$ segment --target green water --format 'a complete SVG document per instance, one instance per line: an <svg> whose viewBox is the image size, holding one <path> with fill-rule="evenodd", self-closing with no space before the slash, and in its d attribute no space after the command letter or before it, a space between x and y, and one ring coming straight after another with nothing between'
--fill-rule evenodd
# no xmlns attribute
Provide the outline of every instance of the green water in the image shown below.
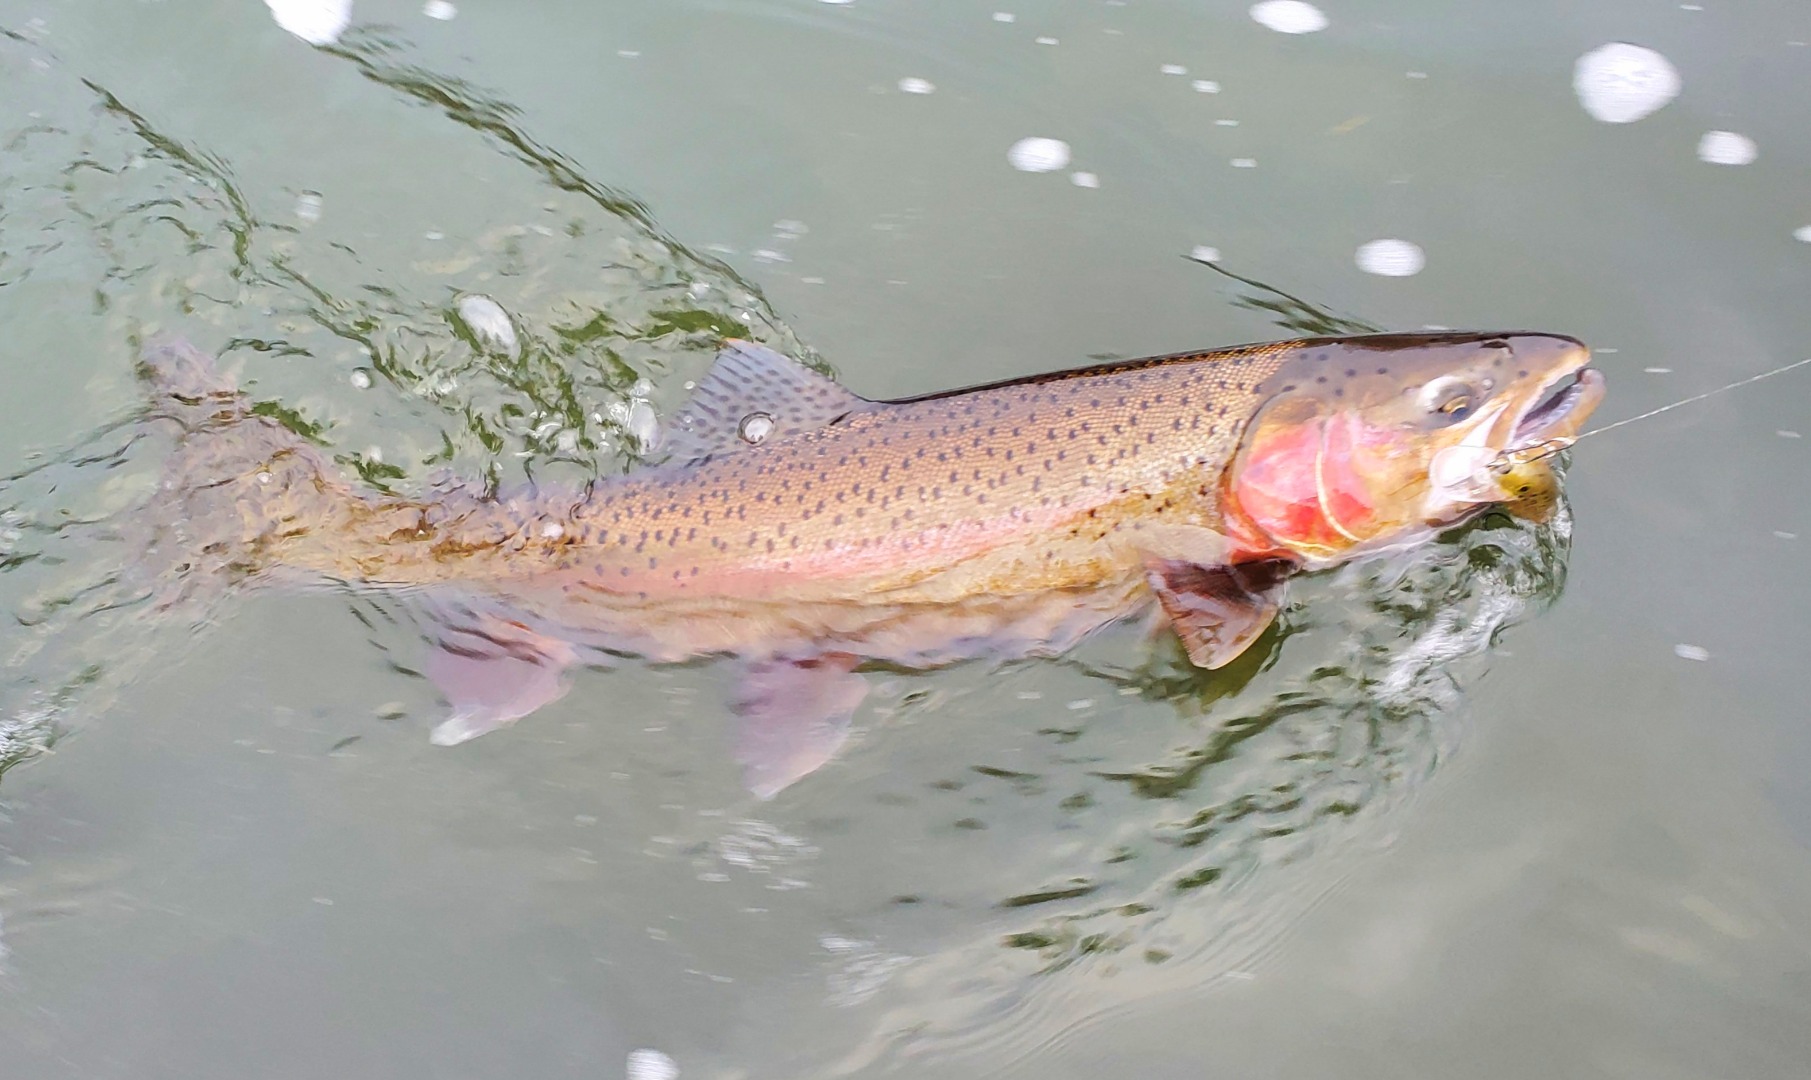
<svg viewBox="0 0 1811 1080"><path fill-rule="evenodd" d="M1192 672L1172 643L1116 630L1060 661L882 677L839 761L767 804L739 790L723 671L708 665L582 673L569 697L509 730L452 750L427 743L439 705L405 604L350 592L202 589L205 601L155 615L116 526L155 489L160 442L133 426L135 340L171 330L220 355L263 406L309 428L372 481L419 491L448 471L502 483L618 474L634 461L636 401L664 416L731 331L828 365L858 394L891 397L1121 357L1282 336L1312 320L1563 330L1598 346L1612 421L1811 354L1811 194L1811 13L1793 4L1327 2L1322 32L1276 34L1235 3L462 3L443 21L414 3L359 0L337 45L310 48L254 0L0 0L0 592L0 755L19 762L0 779L0 1073L3 1077L617 1077L647 1048L693 1077L1491 1076L1800 1077L1811 1057L1811 738L1800 666L1808 657L1811 386L1802 371L1583 442L1573 455L1569 513L1544 530L1493 518L1426 551L1297 583L1282 636L1223 674ZM1594 121L1573 91L1574 62L1617 39L1657 49L1681 75L1678 99L1634 124ZM455 312L474 293L509 312L518 348L485 351ZM1414 242L1427 265L1407 278L1363 273L1353 253L1377 238ZM1074 160L1050 174L1012 169L1007 148L1032 135L1066 141ZM1755 141L1752 164L1700 161L1699 138L1722 129ZM1300 303L1186 260L1198 245Z"/></svg>

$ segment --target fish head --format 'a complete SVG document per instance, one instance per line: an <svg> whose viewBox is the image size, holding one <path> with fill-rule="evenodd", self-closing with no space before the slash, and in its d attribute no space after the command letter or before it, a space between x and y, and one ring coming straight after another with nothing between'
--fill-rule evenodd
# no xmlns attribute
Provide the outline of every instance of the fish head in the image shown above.
<svg viewBox="0 0 1811 1080"><path fill-rule="evenodd" d="M1495 504L1530 517L1544 517L1558 499L1552 455L1538 452L1576 436L1604 393L1604 377L1589 366L1590 350L1574 338L1545 334L1428 333L1311 340L1292 344L1274 373L1257 388L1264 400L1245 429L1239 449L1222 481L1228 528L1247 550L1286 553L1310 566L1328 565L1359 554L1411 544Z"/></svg>

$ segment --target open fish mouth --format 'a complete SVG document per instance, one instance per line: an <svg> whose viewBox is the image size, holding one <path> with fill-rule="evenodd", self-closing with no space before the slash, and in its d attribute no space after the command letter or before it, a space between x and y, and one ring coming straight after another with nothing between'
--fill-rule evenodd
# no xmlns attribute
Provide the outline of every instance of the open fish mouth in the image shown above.
<svg viewBox="0 0 1811 1080"><path fill-rule="evenodd" d="M1588 367L1581 366L1571 371L1562 373L1542 391L1532 406L1523 412L1516 422L1508 449L1513 450L1528 447L1553 438L1574 436L1604 393L1605 379L1601 372Z"/></svg>

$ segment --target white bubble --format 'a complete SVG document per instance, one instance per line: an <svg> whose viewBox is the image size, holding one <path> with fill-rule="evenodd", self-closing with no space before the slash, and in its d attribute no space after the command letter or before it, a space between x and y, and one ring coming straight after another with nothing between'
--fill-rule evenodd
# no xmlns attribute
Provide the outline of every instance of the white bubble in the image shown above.
<svg viewBox="0 0 1811 1080"><path fill-rule="evenodd" d="M1206 245L1198 245L1191 249L1189 257L1197 261L1210 263L1219 261L1222 257L1219 249Z"/></svg>
<svg viewBox="0 0 1811 1080"><path fill-rule="evenodd" d="M1016 15L1008 12L995 12L992 16L993 21L1000 23L1012 23L1016 21Z"/></svg>
<svg viewBox="0 0 1811 1080"><path fill-rule="evenodd" d="M1797 431L1784 429L1777 429L1776 434L1780 438L1797 439L1802 438L1802 433Z"/></svg>
<svg viewBox="0 0 1811 1080"><path fill-rule="evenodd" d="M457 299L456 310L460 318L479 345L488 350L514 358L519 351L519 339L509 315L496 300L481 294L467 294Z"/></svg>
<svg viewBox="0 0 1811 1080"><path fill-rule="evenodd" d="M1177 64L1162 64L1159 69L1161 74L1172 76L1182 76L1187 74L1187 67Z"/></svg>
<svg viewBox="0 0 1811 1080"><path fill-rule="evenodd" d="M677 1064L669 1055L654 1049L643 1048L632 1051L628 1056L626 1070L627 1080L676 1080L680 1073ZM846 0L834 0L834 2L846 2Z"/></svg>
<svg viewBox="0 0 1811 1080"><path fill-rule="evenodd" d="M422 13L429 18L445 21L455 18L457 14L457 9L455 5L447 0L426 0L422 9Z"/></svg>
<svg viewBox="0 0 1811 1080"><path fill-rule="evenodd" d="M853 2L853 0L820 0L820 2L833 5L846 5Z"/></svg>
<svg viewBox="0 0 1811 1080"><path fill-rule="evenodd" d="M1235 168L1248 169L1257 167L1257 161L1252 158L1235 158L1230 160L1230 165Z"/></svg>
<svg viewBox="0 0 1811 1080"><path fill-rule="evenodd" d="M1057 139L1042 137L1030 137L1017 141L1008 151L1008 159L1012 167L1021 171L1042 173L1060 170L1070 163L1071 149L1067 143Z"/></svg>
<svg viewBox="0 0 1811 1080"><path fill-rule="evenodd" d="M1070 179L1075 186L1083 188L1097 188L1101 185L1097 175L1091 172L1078 171L1071 174Z"/></svg>
<svg viewBox="0 0 1811 1080"><path fill-rule="evenodd" d="M776 426L776 422L770 414L757 411L748 414L741 419L738 425L738 436L750 445L759 445L771 435Z"/></svg>
<svg viewBox="0 0 1811 1080"><path fill-rule="evenodd" d="M355 388L360 390L369 389L373 384L372 374L364 368L354 369L350 376L351 385Z"/></svg>
<svg viewBox="0 0 1811 1080"><path fill-rule="evenodd" d="M1794 238L1802 242L1811 243L1811 225L1805 225L1794 230L1793 234Z"/></svg>
<svg viewBox="0 0 1811 1080"><path fill-rule="evenodd" d="M1192 88L1198 92L1203 93L1214 94L1219 93L1221 88L1219 82L1212 80L1198 79L1191 82Z"/></svg>
<svg viewBox="0 0 1811 1080"><path fill-rule="evenodd" d="M1229 127L1238 127L1240 123L1237 119L1224 118L1214 120L1216 126Z"/></svg>
<svg viewBox="0 0 1811 1080"><path fill-rule="evenodd" d="M625 49L618 49L616 55L622 58L633 59L639 58L642 54L639 50Z"/></svg>
<svg viewBox="0 0 1811 1080"><path fill-rule="evenodd" d="M562 537L565 531L562 523L555 521L549 521L542 526L541 533L542 537L548 539L558 539Z"/></svg>
<svg viewBox="0 0 1811 1080"><path fill-rule="evenodd" d="M294 213L299 219L307 223L313 223L320 220L323 208L323 198L319 193L311 192L303 192L298 197Z"/></svg>
<svg viewBox="0 0 1811 1080"><path fill-rule="evenodd" d="M1582 107L1595 119L1607 123L1628 123L1640 120L1666 105L1679 93L1681 86L1679 73L1664 56L1648 48L1624 42L1613 42L1581 55L1575 66L1573 87Z"/></svg>
<svg viewBox="0 0 1811 1080"><path fill-rule="evenodd" d="M1710 659L1710 652L1702 646L1682 643L1674 646L1675 655L1682 659L1702 662Z"/></svg>
<svg viewBox="0 0 1811 1080"><path fill-rule="evenodd" d="M920 95L933 93L935 89L934 84L925 79L917 77L906 77L899 80L898 88L901 92Z"/></svg>
<svg viewBox="0 0 1811 1080"><path fill-rule="evenodd" d="M1382 276L1399 277L1414 276L1425 267L1425 255L1420 247L1405 240L1385 238L1371 241L1360 246L1356 251L1355 260L1359 268L1365 272Z"/></svg>
<svg viewBox="0 0 1811 1080"><path fill-rule="evenodd" d="M1699 159L1708 163L1723 165L1746 165L1755 161L1758 155L1758 149L1754 140L1738 133L1726 131L1709 131L1701 139L1696 150Z"/></svg>
<svg viewBox="0 0 1811 1080"><path fill-rule="evenodd" d="M1047 36L1041 36L1034 39L1036 44L1051 46L1055 46L1059 44L1058 38Z"/></svg>
<svg viewBox="0 0 1811 1080"><path fill-rule="evenodd" d="M630 403L625 424L629 434L637 441L640 452L645 453L656 448L660 440L658 419L652 406L647 400L637 399Z"/></svg>
<svg viewBox="0 0 1811 1080"><path fill-rule="evenodd" d="M352 0L265 0L278 26L313 45L329 45L334 43L349 25L351 17Z"/></svg>
<svg viewBox="0 0 1811 1080"><path fill-rule="evenodd" d="M1301 34L1315 32L1325 29L1329 23L1327 18L1318 8L1301 0L1265 0L1250 7L1250 16L1261 25L1278 32L1289 34Z"/></svg>

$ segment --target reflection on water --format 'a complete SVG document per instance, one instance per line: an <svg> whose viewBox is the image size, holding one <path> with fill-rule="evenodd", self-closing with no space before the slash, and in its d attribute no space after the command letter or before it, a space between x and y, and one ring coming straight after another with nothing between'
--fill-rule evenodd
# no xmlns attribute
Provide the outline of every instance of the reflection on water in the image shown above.
<svg viewBox="0 0 1811 1080"><path fill-rule="evenodd" d="M1491 518L1413 556L1369 563L1303 583L1271 644L1220 674L1192 669L1171 643L1153 648L1128 630L1093 643L1063 669L1080 687L1063 722L1041 721L1034 763L939 760L908 776L920 811L952 822L906 873L927 878L892 907L943 912L907 944L884 915L856 933L825 934L797 969L824 963L826 1002L870 1018L872 1034L840 1062L845 1070L965 1043L1040 1043L1116 999L1245 974L1338 876L1293 873L1308 858L1326 866L1388 833L1390 817L1461 738L1465 687L1496 633L1537 611L1560 591L1570 526L1565 514L1543 529ZM125 385L134 340L177 328L238 364L262 411L324 445L371 484L420 489L450 474L500 483L621 471L650 447L652 418L682 397L725 335L750 336L796 356L805 351L756 290L728 267L665 236L645 207L523 133L508 102L408 62L405 44L377 33L355 33L327 50L406 101L427 105L540 177L533 201L462 205L437 187L391 208L378 225L403 254L366 255L366 222L322 191L293 191L281 207L260 207L240 189L233 167L92 82L79 82L21 37L5 40L5 96L44 106L6 131L8 212L0 222L0 270L80 280L117 354L117 380ZM5 600L27 632L7 658L0 772L52 741L61 726L101 725L110 701L180 636L150 631L157 585L126 573L125 515L151 493L162 445L132 424L128 390L118 391L119 419L15 472L0 488L0 558ZM803 892L826 857L809 824L743 820L685 851L703 882L754 880L771 907ZM1370 327L1214 266L1242 285L1230 301L1292 333L1340 333ZM907 729L963 703L911 679L886 712ZM1107 719L1144 704L1176 721L1141 740ZM1069 151L1018 144L1018 168L1062 169ZM931 871L942 855L987 869L985 880L951 883ZM223 597L217 590L168 617L209 625ZM1258 5L1306 30L1304 4Z"/></svg>

